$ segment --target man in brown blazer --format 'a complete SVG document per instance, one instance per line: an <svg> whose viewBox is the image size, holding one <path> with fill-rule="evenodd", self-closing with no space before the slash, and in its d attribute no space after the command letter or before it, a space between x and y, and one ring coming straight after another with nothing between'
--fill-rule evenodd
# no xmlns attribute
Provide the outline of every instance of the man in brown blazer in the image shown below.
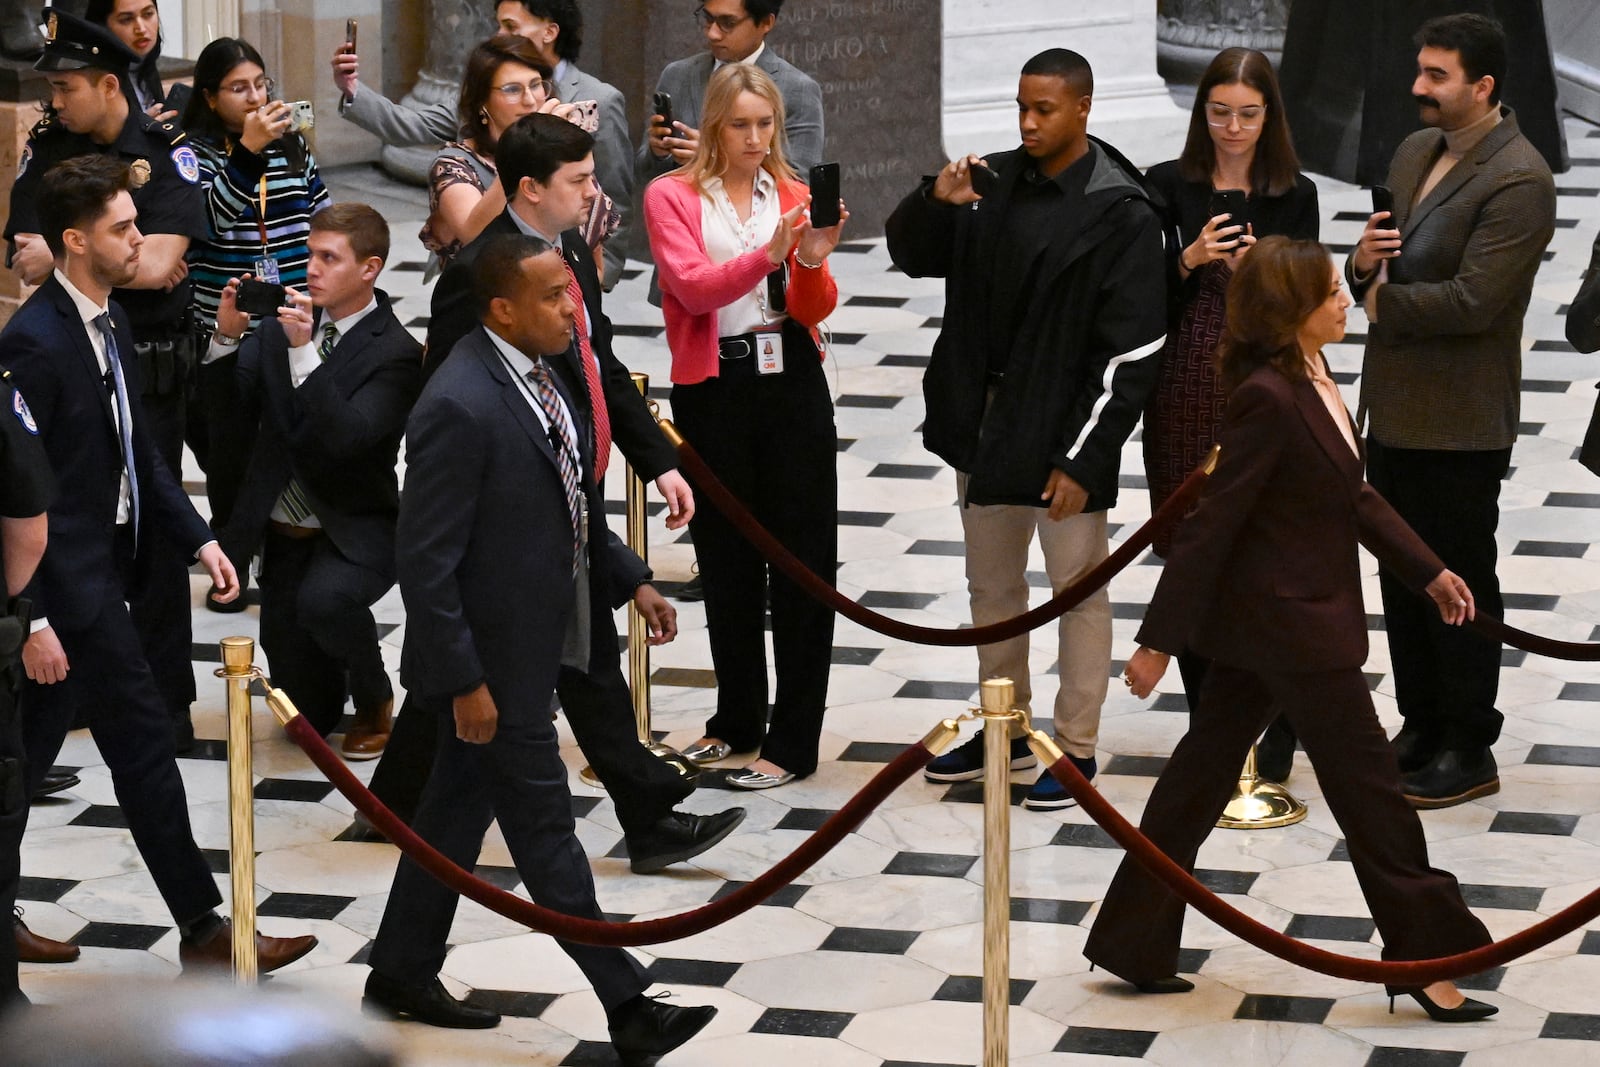
<svg viewBox="0 0 1600 1067"><path fill-rule="evenodd" d="M1429 20L1417 33L1418 73L1412 89L1427 127L1405 139L1388 172L1395 211L1373 213L1345 268L1353 293L1363 300L1370 322L1362 377L1361 410L1367 424L1370 482L1473 591L1482 609L1496 615L1504 611L1495 569L1498 496L1518 427L1523 321L1542 254L1553 233L1556 201L1552 173L1499 100L1507 60L1504 34L1495 21L1470 13ZM1502 717L1495 707L1500 649L1475 635L1444 625L1390 575L1380 582L1399 707L1406 723L1394 740L1408 798L1418 808L1446 807L1499 790L1497 770L1490 748L1499 735Z"/></svg>

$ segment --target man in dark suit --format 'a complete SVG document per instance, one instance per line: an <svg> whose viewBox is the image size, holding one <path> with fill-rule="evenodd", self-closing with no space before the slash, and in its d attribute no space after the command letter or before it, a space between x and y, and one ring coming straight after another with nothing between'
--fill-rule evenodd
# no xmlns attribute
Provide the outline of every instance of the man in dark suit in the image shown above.
<svg viewBox="0 0 1600 1067"><path fill-rule="evenodd" d="M727 63L747 62L757 65L773 78L781 93L785 109L784 128L787 160L804 176L812 165L822 161L824 148L824 124L821 88L815 80L764 46L775 25L784 0L704 0L696 15L705 35L707 51L669 63L658 80L657 91L671 96L674 123L670 131L659 123L663 116L652 114L645 139L638 152L636 183L641 190L649 181L687 161L696 149L706 87L714 70Z"/></svg>
<svg viewBox="0 0 1600 1067"><path fill-rule="evenodd" d="M1523 324L1537 270L1554 229L1556 198L1550 168L1520 131L1513 111L1499 102L1507 64L1506 40L1496 22L1466 13L1431 20L1417 33L1418 71L1412 90L1427 128L1407 137L1395 154L1387 183L1394 196L1394 218L1373 214L1345 267L1352 293L1365 302L1369 325L1361 385L1361 408L1367 418L1370 482L1444 561L1466 581L1489 614L1504 613L1496 570L1498 498L1519 424ZM1380 584L1399 709L1406 723L1394 739L1407 797L1420 808L1447 807L1499 790L1498 772L1490 747L1499 737L1503 715L1495 708L1500 664L1499 646L1443 624L1387 573Z"/></svg>
<svg viewBox="0 0 1600 1067"><path fill-rule="evenodd" d="M389 226L371 206L351 203L332 206L311 217L307 289L243 343L237 363L238 389L245 417L260 422L253 451L223 541L231 559L262 554L261 638L276 684L293 694L301 710L325 737L339 725L348 688L355 707L355 723L345 734L341 749L348 760L379 757L390 735L394 699L371 607L394 583L394 526L398 513L397 452L420 381L421 348L395 316L388 296L374 288L389 253ZM232 282L222 296L212 351L223 355L247 329L249 316L237 309Z"/></svg>
<svg viewBox="0 0 1600 1067"><path fill-rule="evenodd" d="M1600 235L1597 235L1591 253L1591 260L1579 290L1569 306L1565 323L1565 331L1568 341L1580 352L1593 352L1600 349Z"/></svg>
<svg viewBox="0 0 1600 1067"><path fill-rule="evenodd" d="M226 924L213 910L222 901L207 861L193 839L170 721L126 606L127 590L146 562L143 551L153 537L166 537L199 560L223 596L230 599L240 591L236 572L157 451L143 423L129 325L120 308L108 301L112 289L136 275L143 238L137 226L128 165L94 154L70 159L43 175L38 217L57 264L52 274L0 333L0 347L36 418L62 493L49 511L49 546L28 591L36 616L22 655L29 680L23 704L30 787L50 768L77 711L81 709L108 768L132 837L182 935L180 958L184 964L227 964L232 954ZM257 935L260 969L265 972L297 959L315 947L315 937L274 938Z"/></svg>
<svg viewBox="0 0 1600 1067"><path fill-rule="evenodd" d="M628 372L611 351L611 325L600 309L601 295L593 265L574 226L585 217L594 197L592 139L583 131L553 116L536 114L521 119L503 135L497 148L499 174L507 189L508 209L462 252L436 285L429 328L428 368L447 366L459 339L476 330L476 257L498 236L533 235L561 247L580 317L575 341L555 364L569 386L597 415L596 424L609 420L609 432L641 477L654 478L669 506L668 528L681 527L693 512L692 495L676 468L676 455L662 436ZM610 656L583 670L562 671L557 691L578 743L615 802L633 869L643 874L700 853L729 833L743 816L739 807L706 818L674 812L671 807L692 792L692 785L638 744L629 691L617 657ZM402 713L388 752L373 778L372 791L393 808L413 810L432 757L431 736ZM608 445L596 449L601 472Z"/></svg>
<svg viewBox="0 0 1600 1067"><path fill-rule="evenodd" d="M483 319L426 388L408 425L406 485L400 513L398 567L408 621L401 673L409 690L451 704L438 718L439 752L415 822L417 832L457 864L472 869L491 819L497 819L531 898L567 915L601 918L586 856L578 842L549 702L559 675L616 656L614 633L601 620L648 577L648 570L598 518L602 502L594 476L593 431L579 393L570 392L550 361L568 352L576 309L560 254L536 237L495 238L478 256L473 276ZM408 859L401 860L372 952L364 1002L375 1009L446 1027L493 1027L498 1014L454 1000L437 980L458 897ZM713 1007L680 1008L649 999L643 970L625 951L563 942L561 947L583 971L606 1009L613 1045L627 1064L663 1054L689 1040L716 1013ZM656 644L676 636L675 618L664 599L639 599Z"/></svg>

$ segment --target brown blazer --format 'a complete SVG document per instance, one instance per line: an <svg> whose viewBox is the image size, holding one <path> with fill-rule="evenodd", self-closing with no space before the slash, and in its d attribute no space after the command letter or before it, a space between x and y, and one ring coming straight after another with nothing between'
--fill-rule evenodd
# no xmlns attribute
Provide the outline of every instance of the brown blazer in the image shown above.
<svg viewBox="0 0 1600 1067"><path fill-rule="evenodd" d="M1540 259L1553 234L1556 204L1554 182L1545 160L1520 132L1512 109L1502 107L1502 122L1448 172L1421 203L1413 204L1415 193L1444 149L1444 133L1433 127L1411 134L1396 151L1387 182L1394 195L1395 221L1402 234L1402 255L1388 262L1389 282L1378 294L1378 321L1369 328L1362 380L1361 405L1375 439L1395 449L1486 450L1512 447L1519 421L1523 322ZM1347 260L1346 273L1357 300L1365 293Z"/></svg>
<svg viewBox="0 0 1600 1067"><path fill-rule="evenodd" d="M1363 478L1363 460L1353 453L1309 380L1290 381L1273 368L1255 371L1229 398L1220 433L1220 460L1194 513L1182 524L1137 638L1142 645L1172 654L1188 649L1221 663L1269 674L1359 668L1367 658L1368 644L1357 545L1365 545L1409 587L1423 588L1444 569L1440 561Z"/></svg>

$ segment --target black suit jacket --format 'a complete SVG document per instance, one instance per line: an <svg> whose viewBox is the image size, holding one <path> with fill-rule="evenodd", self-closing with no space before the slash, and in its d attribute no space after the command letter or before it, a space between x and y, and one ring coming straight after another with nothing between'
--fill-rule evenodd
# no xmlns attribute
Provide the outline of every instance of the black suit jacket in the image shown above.
<svg viewBox="0 0 1600 1067"><path fill-rule="evenodd" d="M312 372L298 389L292 384L287 340L278 321L269 318L241 347L235 372L245 418L260 424L243 483L222 540L229 557L243 562L256 552L273 507L293 476L297 478L332 544L349 560L380 573L393 574L395 527L400 506L396 462L405 423L420 387L421 348L396 317L386 294L378 292L378 306L340 339L326 363Z"/></svg>
<svg viewBox="0 0 1600 1067"><path fill-rule="evenodd" d="M614 441L638 476L649 482L677 466L676 452L666 441L632 379L630 370L613 355L611 322L602 309L602 289L591 257L579 231L573 229L562 235L565 256L580 282L586 313L592 325L592 348L598 363ZM439 278L433 293L427 339L426 375L431 375L463 337L480 326L476 295L472 285L472 264L486 243L496 236L522 233L506 210L468 244ZM563 377L569 393L578 395L586 412L589 406L576 345L563 357L551 361Z"/></svg>
<svg viewBox="0 0 1600 1067"><path fill-rule="evenodd" d="M549 697L555 688L564 636L575 604L571 523L554 451L546 433L482 327L465 336L425 387L407 426L407 473L399 517L398 573L408 621L401 671L405 688L425 696L456 696L486 681L502 716L549 715ZM590 589L593 605L603 612L622 603L650 571L605 525L603 503L594 481L590 435L572 389L560 388L580 425L583 481L591 518ZM610 625L598 613L593 620L597 640L612 640Z"/></svg>
<svg viewBox="0 0 1600 1067"><path fill-rule="evenodd" d="M1600 349L1600 236L1596 236L1591 255L1591 260L1578 293L1572 301L1567 313L1565 330L1568 341L1581 352L1592 352Z"/></svg>
<svg viewBox="0 0 1600 1067"><path fill-rule="evenodd" d="M1309 380L1290 381L1271 367L1257 370L1230 395L1219 437L1220 459L1195 512L1181 526L1138 635L1140 644L1175 655L1187 648L1224 664L1264 672L1305 672L1360 667L1368 650L1357 544L1365 545L1406 585L1420 590L1443 570L1443 564L1364 479L1362 459L1352 451Z"/></svg>
<svg viewBox="0 0 1600 1067"><path fill-rule="evenodd" d="M116 514L122 470L121 446L112 413L113 405L85 326L69 294L52 275L21 307L0 334L0 351L34 417L61 490L49 512L49 545L28 589L35 617L47 617L58 629L80 629L92 622L109 599L125 600L125 585L116 554ZM143 548L155 537L165 537L191 556L213 537L151 439L141 406L134 343L126 314L113 301L110 311L130 404L135 468L140 488L139 543ZM136 562L150 554L141 550Z"/></svg>

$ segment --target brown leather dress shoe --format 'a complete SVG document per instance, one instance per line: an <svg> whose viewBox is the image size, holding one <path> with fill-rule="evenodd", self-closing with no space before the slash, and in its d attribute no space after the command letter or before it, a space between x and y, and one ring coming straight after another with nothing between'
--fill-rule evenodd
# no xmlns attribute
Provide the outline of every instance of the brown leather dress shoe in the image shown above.
<svg viewBox="0 0 1600 1067"><path fill-rule="evenodd" d="M348 761L364 761L378 758L383 752L391 734L394 702L392 696L379 707L372 709L357 709L354 723L346 733L341 746L341 752Z"/></svg>
<svg viewBox="0 0 1600 1067"><path fill-rule="evenodd" d="M195 968L230 967L232 959L231 921L224 919L216 931L204 941L197 944L186 941L180 941L179 952L180 963L185 971ZM313 935L284 938L267 936L258 932L255 937L258 972L264 974L285 966L303 957L318 945L318 939Z"/></svg>
<svg viewBox="0 0 1600 1067"><path fill-rule="evenodd" d="M14 911L14 935L18 961L24 963L52 964L69 963L77 960L82 952L79 946L45 937L30 930L22 920L20 908Z"/></svg>

